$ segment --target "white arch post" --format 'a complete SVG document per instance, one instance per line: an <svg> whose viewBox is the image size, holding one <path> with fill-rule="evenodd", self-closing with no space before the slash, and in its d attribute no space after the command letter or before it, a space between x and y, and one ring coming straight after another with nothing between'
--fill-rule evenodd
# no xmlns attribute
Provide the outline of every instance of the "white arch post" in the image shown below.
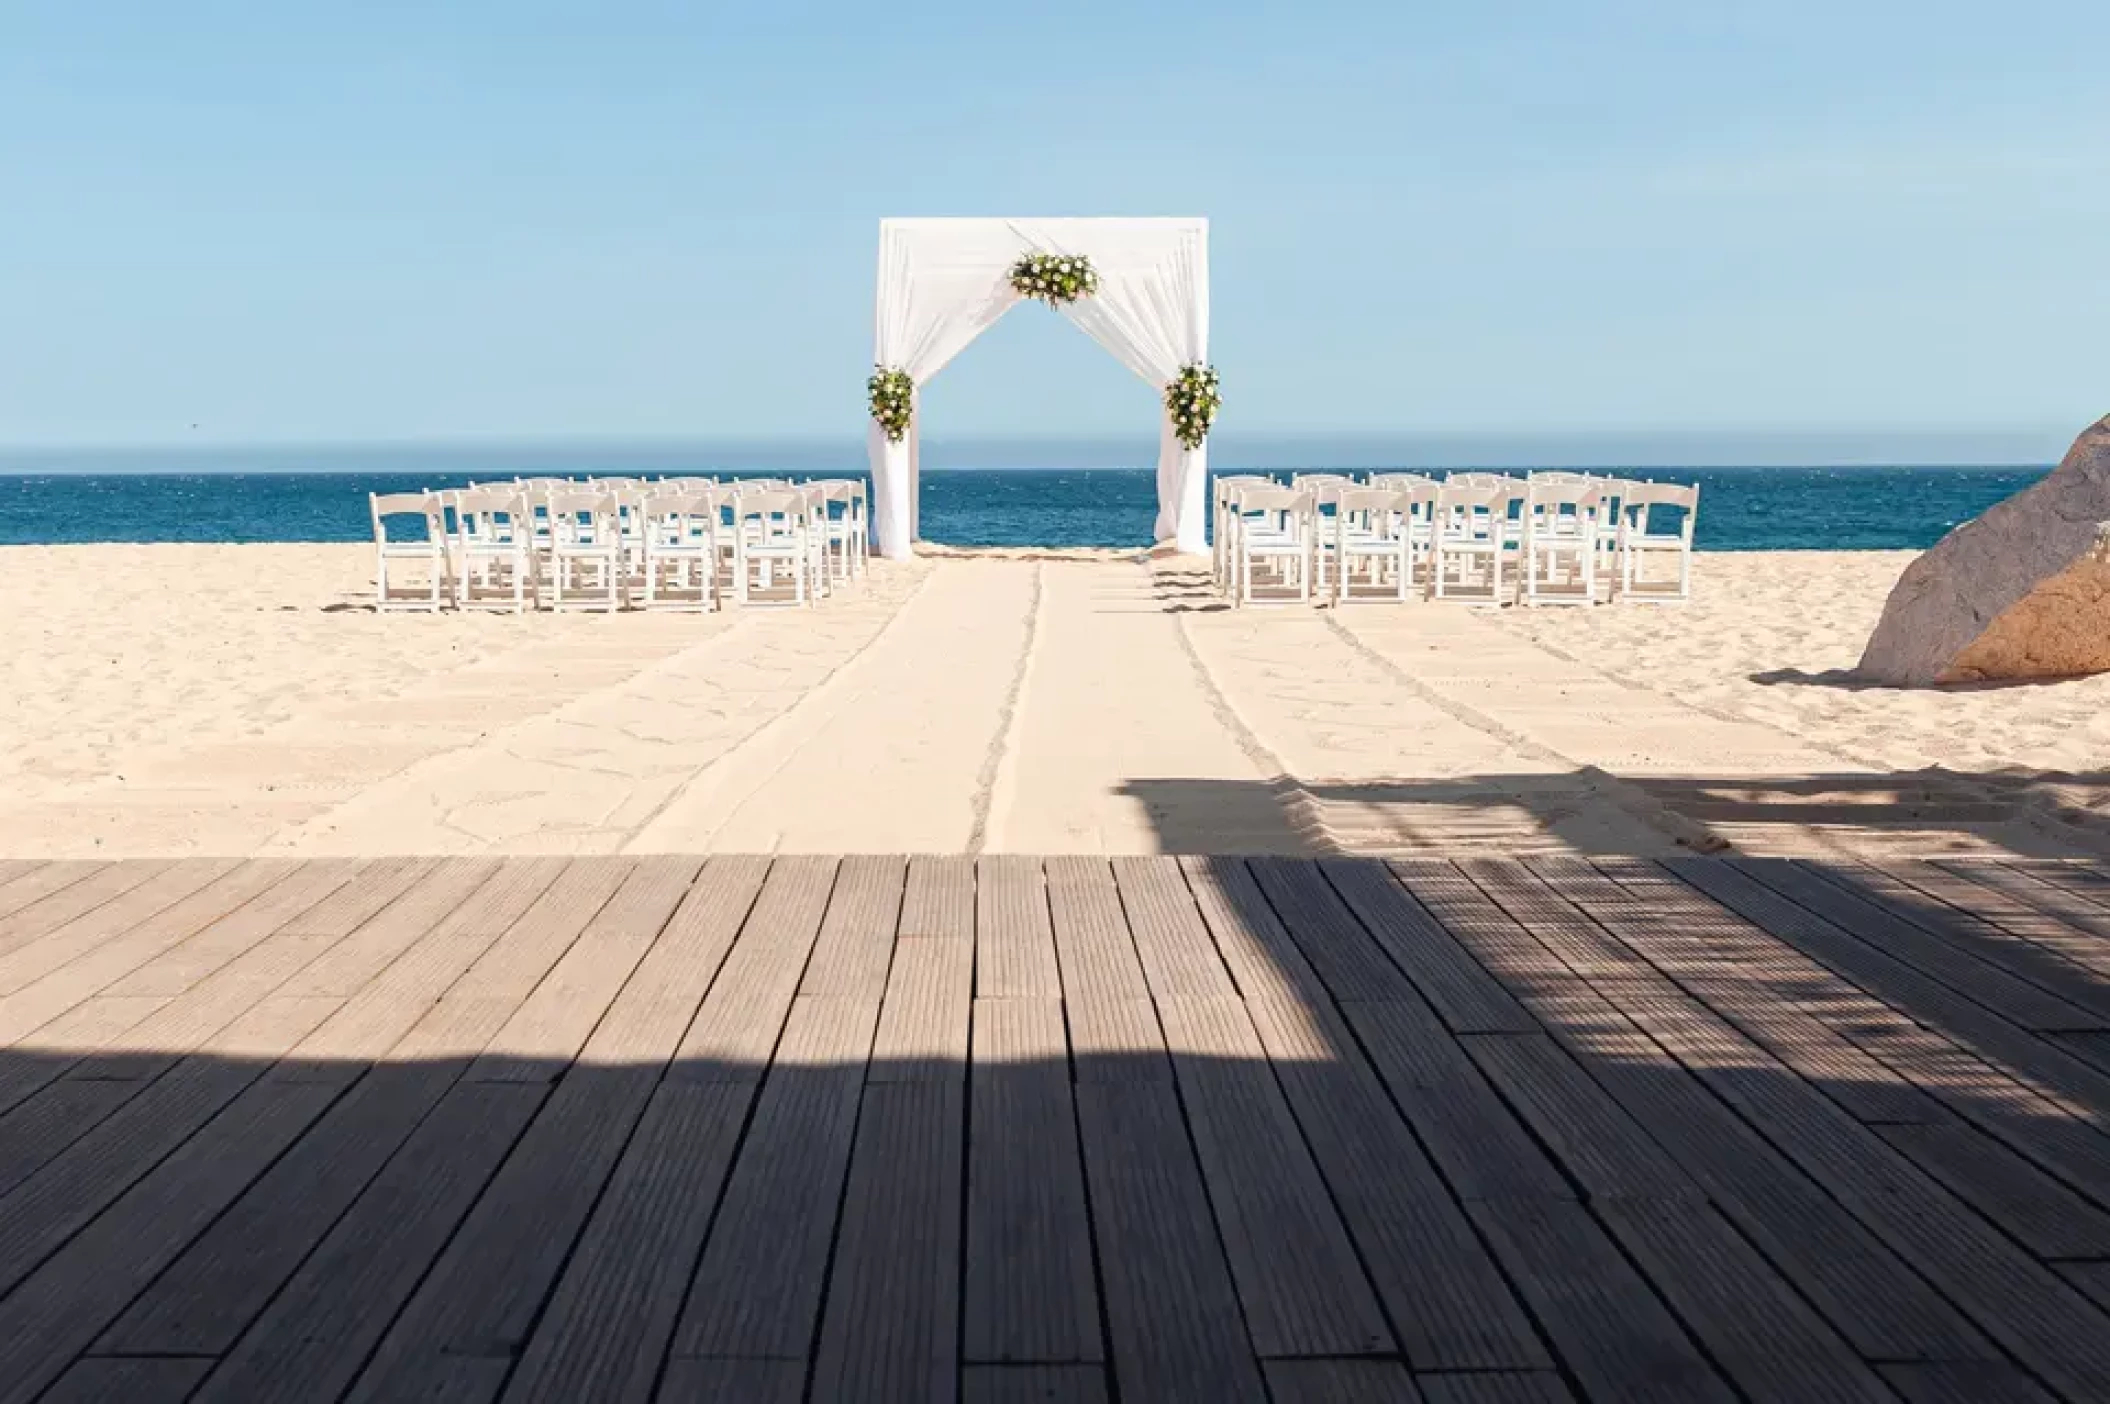
<svg viewBox="0 0 2110 1404"><path fill-rule="evenodd" d="M1021 256L1037 252L1088 256L1099 277L1098 293L1062 306L1061 311L1161 394L1185 365L1208 362L1207 220L1200 219L1069 219L940 218L882 220L880 230L874 364L904 371L920 387L1021 300L1009 284L1009 271ZM920 395L904 439L890 442L874 422L868 437L874 484L874 515L881 554L906 559L918 534ZM1158 544L1197 554L1206 552L1206 445L1190 450L1182 444L1161 404L1155 535Z"/></svg>

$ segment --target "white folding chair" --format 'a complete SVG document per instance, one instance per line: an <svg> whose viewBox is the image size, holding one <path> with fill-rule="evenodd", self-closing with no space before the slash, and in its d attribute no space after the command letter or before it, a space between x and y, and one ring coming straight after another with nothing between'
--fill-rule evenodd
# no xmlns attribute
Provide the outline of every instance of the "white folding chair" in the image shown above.
<svg viewBox="0 0 2110 1404"><path fill-rule="evenodd" d="M552 610L599 609L614 612L623 606L627 551L617 499L611 493L582 489L550 493L546 503L550 524L548 552L550 568L550 601Z"/></svg>
<svg viewBox="0 0 2110 1404"><path fill-rule="evenodd" d="M642 605L644 609L713 609L718 607L719 499L713 491L659 492L644 500L639 512L642 537Z"/></svg>
<svg viewBox="0 0 2110 1404"><path fill-rule="evenodd" d="M1412 498L1408 493L1376 488L1359 488L1338 492L1334 499L1333 533L1335 570L1332 597L1337 606L1359 599L1390 599L1403 602L1410 598L1413 576L1413 545L1410 531ZM1373 593L1357 596L1355 586L1358 562L1366 567Z"/></svg>
<svg viewBox="0 0 2110 1404"><path fill-rule="evenodd" d="M1526 486L1522 520L1524 579L1522 602L1527 606L1546 604L1593 604L1597 601L1600 489L1586 474L1533 474Z"/></svg>
<svg viewBox="0 0 2110 1404"><path fill-rule="evenodd" d="M1620 501L1619 545L1621 598L1644 602L1680 603L1690 599L1690 574L1699 495L1698 485L1631 483L1626 485ZM1673 556L1676 576L1670 581L1649 580L1646 567L1649 556ZM1650 507L1677 509L1682 517L1673 531L1651 531ZM1663 515L1659 510L1656 524L1661 527Z"/></svg>
<svg viewBox="0 0 2110 1404"><path fill-rule="evenodd" d="M444 495L455 523L450 543L456 601L460 608L508 609L518 614L533 604L539 606L539 574L533 546L532 515L525 496L513 487L471 488Z"/></svg>
<svg viewBox="0 0 2110 1404"><path fill-rule="evenodd" d="M1310 603L1314 596L1316 518L1312 493L1274 485L1248 485L1239 490L1234 498L1235 572L1237 579L1236 601L1240 606L1267 603ZM1263 565L1269 568L1283 589L1294 589L1294 595L1262 596L1256 592L1256 574Z"/></svg>
<svg viewBox="0 0 2110 1404"><path fill-rule="evenodd" d="M1239 490L1247 486L1278 487L1274 479L1257 475L1229 475L1215 478L1212 485L1212 519L1211 523L1212 573L1220 587L1233 594L1236 587L1232 564L1232 546L1235 524L1232 502Z"/></svg>
<svg viewBox="0 0 2110 1404"><path fill-rule="evenodd" d="M1516 480L1500 475L1460 475L1447 478L1440 486L1435 503L1431 537L1433 592L1437 599L1456 598L1463 588L1468 598L1498 604L1504 602L1503 563L1511 544L1510 508L1518 496ZM1487 580L1484 594L1472 593L1473 578L1483 572Z"/></svg>
<svg viewBox="0 0 2110 1404"><path fill-rule="evenodd" d="M439 611L452 597L444 505L440 493L369 494L376 552L375 611ZM420 565L425 572L424 591L419 594L392 593L389 577L391 562ZM388 522L416 518L422 525L422 535L390 538Z"/></svg>
<svg viewBox="0 0 2110 1404"><path fill-rule="evenodd" d="M809 494L802 489L781 489L737 492L731 502L734 561L734 596L742 605L763 604L802 606L808 603L813 544ZM777 580L780 574L790 582L790 595L786 599Z"/></svg>

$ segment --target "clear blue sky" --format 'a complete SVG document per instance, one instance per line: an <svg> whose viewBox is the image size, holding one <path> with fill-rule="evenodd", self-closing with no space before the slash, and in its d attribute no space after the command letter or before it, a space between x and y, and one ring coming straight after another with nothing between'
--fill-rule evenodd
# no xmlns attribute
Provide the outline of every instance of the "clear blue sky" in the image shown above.
<svg viewBox="0 0 2110 1404"><path fill-rule="evenodd" d="M480 436L839 436L861 434L877 219L888 214L1204 214L1212 220L1214 351L1230 399L1223 427L1255 432L2052 428L2068 434L2110 405L2110 4L1932 0L1459 0L1444 4L922 0L888 4L201 0L0 0L0 444L323 441ZM925 407L929 433L1111 433L1148 425L1154 395L1053 314L1023 307L934 383Z"/></svg>

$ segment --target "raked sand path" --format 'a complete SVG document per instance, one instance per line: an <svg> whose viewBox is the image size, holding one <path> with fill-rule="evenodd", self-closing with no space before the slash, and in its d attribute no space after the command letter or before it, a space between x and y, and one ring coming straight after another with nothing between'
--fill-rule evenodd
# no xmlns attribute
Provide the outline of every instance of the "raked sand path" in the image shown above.
<svg viewBox="0 0 2110 1404"><path fill-rule="evenodd" d="M1288 854L1465 850L1659 854L1695 850L1853 854L1994 849L2042 854L2102 851L2094 824L2067 822L2102 801L2104 681L1995 693L1872 693L1838 685L1902 555L1704 557L1692 608L1497 613L1451 606L1229 611L1194 567L1127 560L945 556L877 568L868 583L815 609L698 616L374 616L358 607L366 555L355 547L38 547L0 552L0 589L29 608L0 624L14 683L0 781L0 856L765 852ZM2004 755L1958 750L1951 715L2001 739ZM1827 574L1855 583L1857 604L1796 584Z"/></svg>

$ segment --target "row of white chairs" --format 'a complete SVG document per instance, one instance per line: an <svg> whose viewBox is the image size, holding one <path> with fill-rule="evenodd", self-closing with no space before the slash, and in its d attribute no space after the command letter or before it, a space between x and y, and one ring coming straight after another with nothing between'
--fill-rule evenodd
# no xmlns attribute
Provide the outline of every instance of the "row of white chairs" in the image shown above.
<svg viewBox="0 0 2110 1404"><path fill-rule="evenodd" d="M800 482L770 479L723 482L710 478L524 478L505 483L473 483L465 489L369 495L376 551L375 600L378 611L460 609L719 609L728 603L805 605L864 575L868 562L868 506L864 482L849 479Z"/></svg>
<svg viewBox="0 0 2110 1404"><path fill-rule="evenodd" d="M1568 472L1541 472L1522 478L1497 473L1455 472L1440 480L1420 474L1375 474L1364 480L1336 474L1298 475L1286 484L1272 477L1228 476L1214 482L1214 569L1219 585L1238 604L1460 599L1492 604L1595 604L1612 599L1676 603L1688 600L1698 487ZM1665 524L1666 509L1678 509L1675 523ZM1657 569L1668 558L1668 576Z"/></svg>

